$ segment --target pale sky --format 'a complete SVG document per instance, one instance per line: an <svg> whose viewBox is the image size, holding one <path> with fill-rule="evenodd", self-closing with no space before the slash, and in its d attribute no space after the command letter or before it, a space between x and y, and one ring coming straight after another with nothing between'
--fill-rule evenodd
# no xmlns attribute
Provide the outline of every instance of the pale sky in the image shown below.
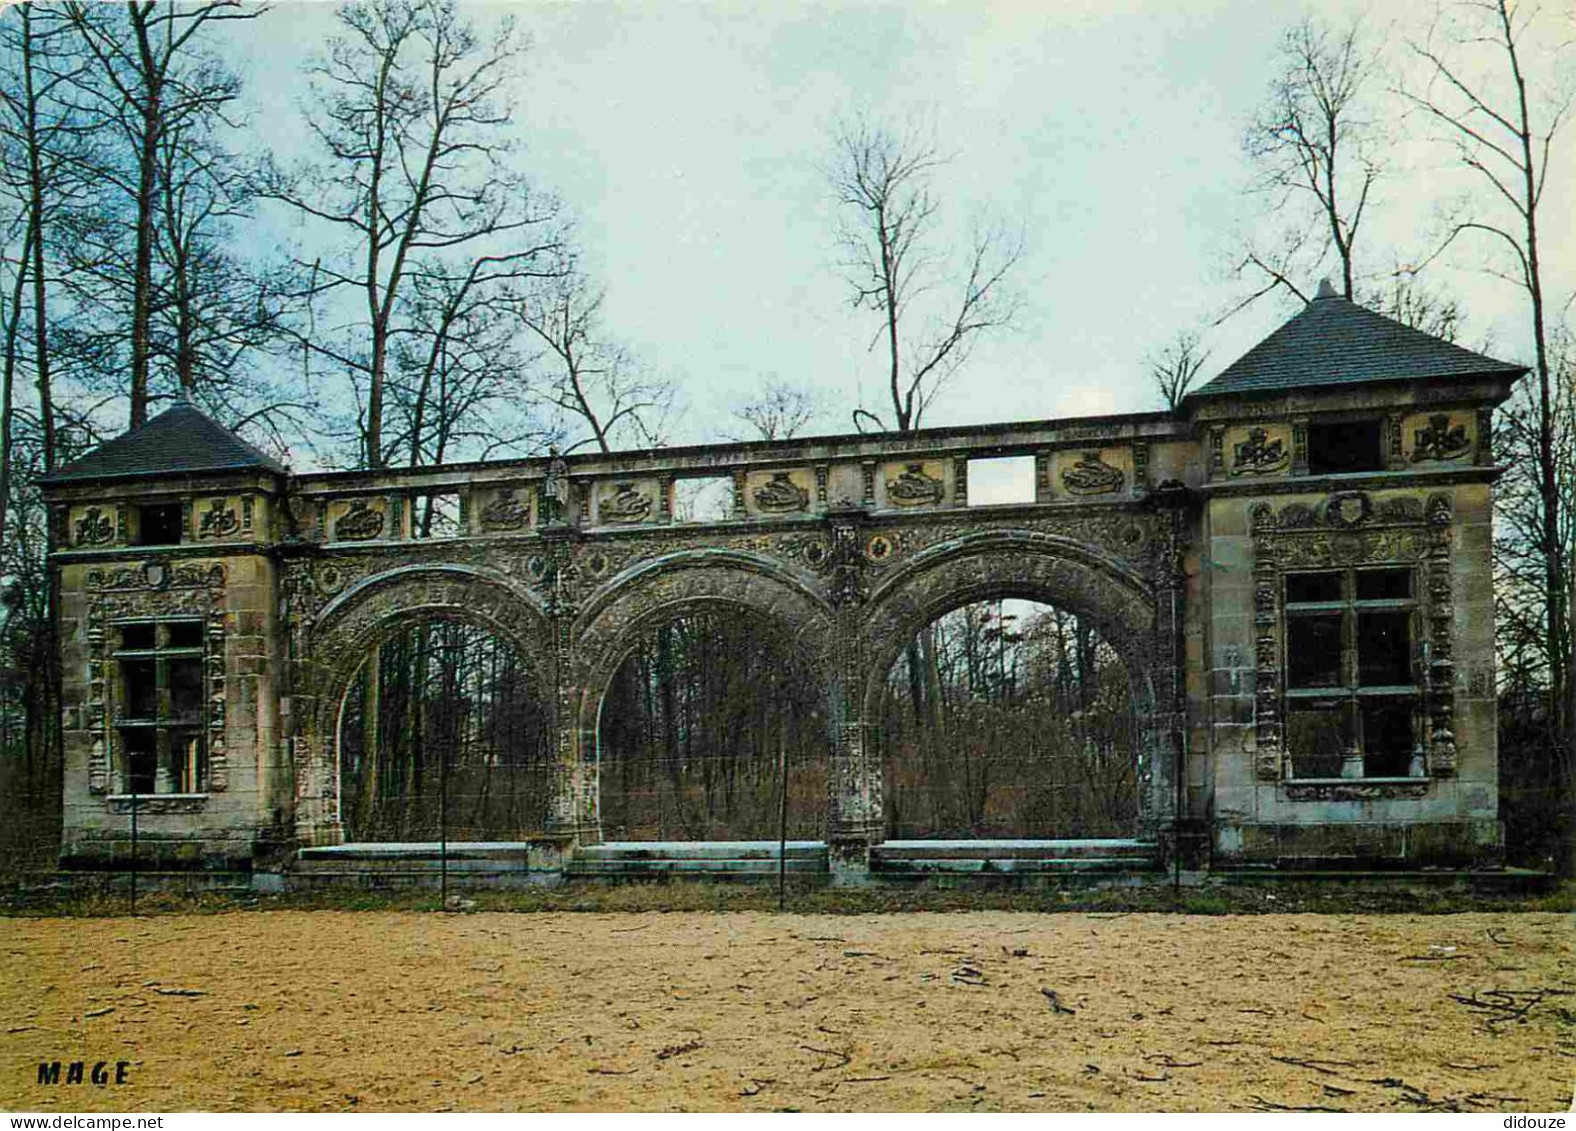
<svg viewBox="0 0 1576 1131"><path fill-rule="evenodd" d="M1239 144L1245 124L1267 89L1277 36L1300 14L1300 5L1246 0L1079 3L743 3L585 0L461 5L481 23L512 10L532 40L516 107L525 170L575 214L590 266L607 290L608 323L646 365L680 381L689 407L672 439L703 442L733 430L727 411L770 376L815 387L831 409L814 430L844 432L862 385L869 402L881 396L881 354L866 352L871 315L850 310L836 268L831 202L820 168L829 158L828 130L839 114L861 109L880 121L929 121L953 157L937 187L949 222L984 214L1023 229L1028 247L1016 278L1025 303L1019 327L984 344L926 421L931 426L1158 408L1143 359L1180 329L1219 313L1240 290L1225 274L1234 235L1257 205L1243 193L1250 174ZM238 55L258 138L287 160L296 154L304 54L333 29L332 5L290 2L246 26ZM1434 279L1464 300L1468 343L1527 360L1523 309L1508 286L1467 268L1482 259L1482 247L1467 247ZM1423 171L1395 170L1373 204L1373 238L1426 232L1434 192L1453 184L1445 147L1415 145L1405 155ZM1545 257L1556 302L1567 302L1576 276L1576 161L1569 133L1545 206ZM1211 376L1293 312L1268 300L1208 336ZM1431 3L1389 3L1373 10L1409 28L1426 29ZM1317 10L1333 17L1362 5L1325 2Z"/></svg>

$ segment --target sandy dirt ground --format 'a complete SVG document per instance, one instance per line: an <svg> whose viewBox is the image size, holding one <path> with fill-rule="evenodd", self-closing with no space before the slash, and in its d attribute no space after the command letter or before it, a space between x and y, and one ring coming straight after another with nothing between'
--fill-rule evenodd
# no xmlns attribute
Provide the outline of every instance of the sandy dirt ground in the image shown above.
<svg viewBox="0 0 1576 1131"><path fill-rule="evenodd" d="M1569 917L1552 914L1420 916L1246 916L965 913L847 917L750 914L486 914L274 912L124 919L0 920L0 1104L8 1110L425 1110L606 1109L627 1110L1567 1110L1576 1073L1576 956ZM37 1084L39 1060L130 1061L129 1082L117 1088Z"/></svg>

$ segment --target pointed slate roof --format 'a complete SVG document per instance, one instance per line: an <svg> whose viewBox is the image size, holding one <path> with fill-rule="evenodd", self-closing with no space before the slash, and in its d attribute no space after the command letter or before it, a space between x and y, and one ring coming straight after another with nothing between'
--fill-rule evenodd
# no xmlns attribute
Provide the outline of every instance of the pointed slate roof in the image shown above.
<svg viewBox="0 0 1576 1131"><path fill-rule="evenodd" d="M1313 302L1190 396L1194 397L1280 391L1299 388L1387 381L1497 375L1517 376L1528 371L1526 367L1492 359L1404 325L1341 297L1325 280Z"/></svg>
<svg viewBox="0 0 1576 1131"><path fill-rule="evenodd" d="M164 412L52 473L45 481L50 483L191 473L254 469L283 474L284 466L196 408L190 401L181 400Z"/></svg>

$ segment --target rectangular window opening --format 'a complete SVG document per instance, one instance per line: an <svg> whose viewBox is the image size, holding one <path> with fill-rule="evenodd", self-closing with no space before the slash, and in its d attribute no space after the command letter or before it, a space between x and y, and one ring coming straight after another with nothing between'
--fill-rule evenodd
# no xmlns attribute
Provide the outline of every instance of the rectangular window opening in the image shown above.
<svg viewBox="0 0 1576 1131"><path fill-rule="evenodd" d="M1287 617L1287 687L1295 689L1340 687L1344 684L1341 675L1341 636L1342 616L1338 614Z"/></svg>
<svg viewBox="0 0 1576 1131"><path fill-rule="evenodd" d="M968 459L967 464L967 480L968 502L969 507L1036 502L1035 458L1031 455Z"/></svg>
<svg viewBox="0 0 1576 1131"><path fill-rule="evenodd" d="M204 621L188 619L112 625L120 645L116 655L119 682L116 715L122 789L137 794L167 792L198 793L205 791L208 770L205 744L206 672L204 653Z"/></svg>
<svg viewBox="0 0 1576 1131"><path fill-rule="evenodd" d="M1346 713L1338 704L1297 705L1287 712L1287 749L1294 778L1335 778L1340 777L1347 743Z"/></svg>
<svg viewBox="0 0 1576 1131"><path fill-rule="evenodd" d="M673 518L677 522L714 522L727 520L733 516L734 508L733 480L731 476L678 479L674 484Z"/></svg>
<svg viewBox="0 0 1576 1131"><path fill-rule="evenodd" d="M1385 470L1382 441L1382 422L1378 420L1313 423L1308 428L1308 469L1310 474L1344 474Z"/></svg>
<svg viewBox="0 0 1576 1131"><path fill-rule="evenodd" d="M464 532L460 522L461 498L458 493L441 493L416 497L412 502L411 525L412 537L416 539L439 539L460 537Z"/></svg>
<svg viewBox="0 0 1576 1131"><path fill-rule="evenodd" d="M1365 701L1362 707L1362 729L1364 760L1364 775L1368 777L1405 777L1410 775L1414 745L1414 705L1410 697Z"/></svg>
<svg viewBox="0 0 1576 1131"><path fill-rule="evenodd" d="M1386 611L1382 612L1358 612L1357 620L1358 686L1370 687L1408 686L1412 684L1410 613L1405 611Z"/></svg>
<svg viewBox="0 0 1576 1131"><path fill-rule="evenodd" d="M1285 578L1287 604L1325 602L1339 602L1342 598L1342 575L1338 573L1290 573Z"/></svg>
<svg viewBox="0 0 1576 1131"><path fill-rule="evenodd" d="M136 544L144 546L175 545L182 541L182 506L179 502L144 505L137 507L137 535Z"/></svg>
<svg viewBox="0 0 1576 1131"><path fill-rule="evenodd" d="M1411 569L1393 569L1359 570L1356 576L1356 597L1358 601L1381 600L1406 600L1411 598Z"/></svg>

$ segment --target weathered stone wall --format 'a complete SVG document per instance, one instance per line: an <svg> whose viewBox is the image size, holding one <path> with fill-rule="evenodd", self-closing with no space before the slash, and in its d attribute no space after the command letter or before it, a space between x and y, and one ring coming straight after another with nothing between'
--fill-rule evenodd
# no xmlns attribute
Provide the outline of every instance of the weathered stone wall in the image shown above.
<svg viewBox="0 0 1576 1131"><path fill-rule="evenodd" d="M129 826L123 760L115 749L113 625L132 617L201 617L212 675L205 716L214 766L206 794L139 799L141 835L192 861L242 861L281 842L321 846L342 840L337 734L346 690L380 644L412 622L451 618L485 628L530 656L557 741L553 807L540 836L566 846L600 840L597 729L606 686L647 626L700 607L744 610L821 680L832 755L829 839L854 856L884 834L882 775L874 733L887 669L923 625L968 601L1009 596L1053 603L1089 619L1124 659L1141 725L1140 833L1198 862L1211 848L1217 864L1327 860L1403 862L1492 858L1498 844L1490 554L1492 460L1481 410L1504 386L1457 386L1448 402L1404 383L1386 388L1205 402L1188 416L1141 416L452 467L435 470L280 477L258 472L126 485L82 483L53 489L66 699L66 857L85 862L124 857ZM1426 751L1418 773L1395 781L1299 779L1287 754L1283 575L1290 569L1346 569L1371 563L1414 570ZM1385 421L1384 466L1356 475L1309 474L1309 422L1358 416ZM1033 497L996 507L969 506L969 459L1032 456ZM676 485L685 478L724 476L734 485L728 516L708 523L675 521ZM179 545L136 546L138 501L162 493L185 507ZM418 538L417 508L433 493L455 496L458 526L441 537Z"/></svg>

